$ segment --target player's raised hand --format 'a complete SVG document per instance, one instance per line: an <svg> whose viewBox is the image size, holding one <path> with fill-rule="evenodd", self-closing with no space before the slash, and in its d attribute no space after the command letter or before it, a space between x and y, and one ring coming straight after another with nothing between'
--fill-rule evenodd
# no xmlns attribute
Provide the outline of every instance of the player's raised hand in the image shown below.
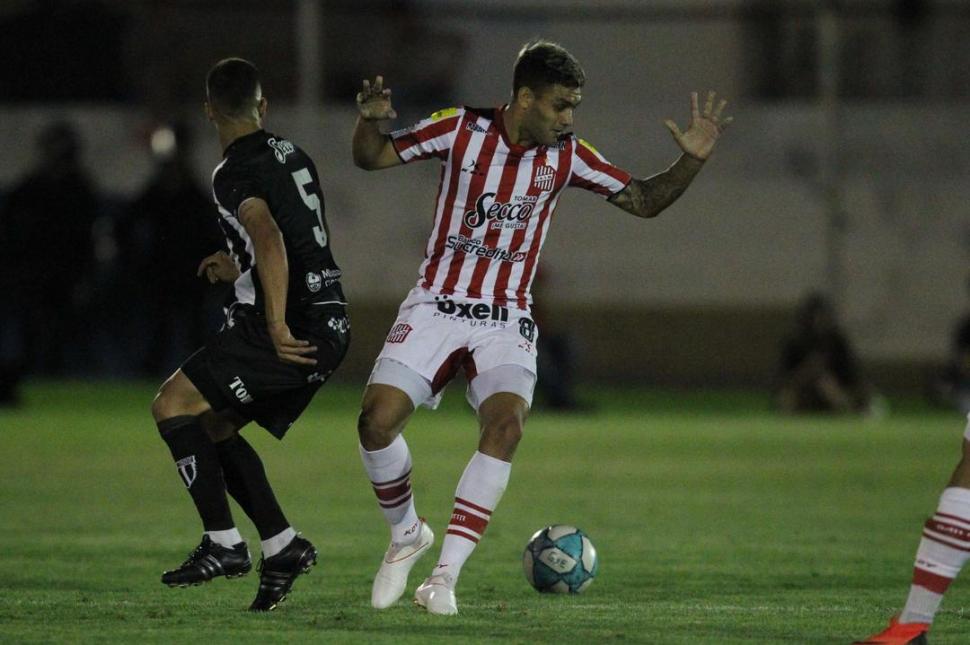
<svg viewBox="0 0 970 645"><path fill-rule="evenodd" d="M383 120L396 118L397 115L391 104L391 89L383 87L383 77L378 75L372 84L368 79L363 80L362 90L356 96L357 107L362 118L366 120Z"/></svg>
<svg viewBox="0 0 970 645"><path fill-rule="evenodd" d="M241 273L231 258L224 251L219 251L208 256L202 260L197 270L197 276L201 277L204 273L210 283L214 284L218 282L234 282Z"/></svg>
<svg viewBox="0 0 970 645"><path fill-rule="evenodd" d="M285 322L277 322L268 324L268 330L278 357L285 362L301 365L315 365L317 361L306 356L316 353L318 348L310 345L309 341L295 339L292 335L288 326Z"/></svg>
<svg viewBox="0 0 970 645"><path fill-rule="evenodd" d="M715 109L716 92L709 91L703 112L699 109L697 92L691 92L691 119L686 130L682 132L673 120L666 120L665 124L671 132L677 143L685 153L698 159L705 160L709 157L719 137L726 127L733 121L733 117L728 116L722 118L722 112L727 103L723 98L718 102Z"/></svg>

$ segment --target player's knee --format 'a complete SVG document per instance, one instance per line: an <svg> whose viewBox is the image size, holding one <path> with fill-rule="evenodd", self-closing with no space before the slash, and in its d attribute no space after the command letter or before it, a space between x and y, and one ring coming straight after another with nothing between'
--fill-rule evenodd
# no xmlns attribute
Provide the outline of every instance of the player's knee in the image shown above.
<svg viewBox="0 0 970 645"><path fill-rule="evenodd" d="M151 406L151 412L155 421L159 422L178 415L176 409L177 407L174 400L174 396L168 386L167 381L159 390L153 400Z"/></svg>
<svg viewBox="0 0 970 645"><path fill-rule="evenodd" d="M220 443L233 437L238 431L237 425L226 419L221 418L217 415L213 413L202 415L201 420L202 426L208 436L213 443Z"/></svg>
<svg viewBox="0 0 970 645"><path fill-rule="evenodd" d="M154 420L158 422L174 417L186 415L197 416L209 410L209 406L202 396L182 373L178 371L162 384L152 403L151 410Z"/></svg>
<svg viewBox="0 0 970 645"><path fill-rule="evenodd" d="M362 406L357 425L360 442L364 449L369 451L381 449L389 445L401 431L400 422L393 413L386 408L376 404Z"/></svg>
<svg viewBox="0 0 970 645"><path fill-rule="evenodd" d="M524 422L522 415L513 410L490 418L483 426L482 432L483 438L488 443L509 452L514 451L523 436Z"/></svg>

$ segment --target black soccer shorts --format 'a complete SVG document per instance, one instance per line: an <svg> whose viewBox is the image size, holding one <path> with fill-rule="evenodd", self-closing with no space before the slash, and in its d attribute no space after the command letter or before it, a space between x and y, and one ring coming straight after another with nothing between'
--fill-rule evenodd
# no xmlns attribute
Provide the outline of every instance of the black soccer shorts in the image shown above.
<svg viewBox="0 0 970 645"><path fill-rule="evenodd" d="M254 421L280 439L308 405L315 393L339 365L347 352L350 339L349 322L343 306L337 305L310 306L308 311L286 315L293 336L317 346L316 365L308 366L285 363L277 356L268 332L265 317L253 306L236 304L232 310L227 324L210 342L187 359L180 368L216 412L232 409L246 419Z"/></svg>

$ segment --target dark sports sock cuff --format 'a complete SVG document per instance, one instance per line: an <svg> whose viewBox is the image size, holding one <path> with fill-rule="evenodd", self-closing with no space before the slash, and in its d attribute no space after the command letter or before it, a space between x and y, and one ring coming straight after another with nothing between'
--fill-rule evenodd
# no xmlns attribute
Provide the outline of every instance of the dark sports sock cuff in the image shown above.
<svg viewBox="0 0 970 645"><path fill-rule="evenodd" d="M190 424L196 421L197 417L190 415L180 415L157 422L157 427L160 433L167 433Z"/></svg>
<svg viewBox="0 0 970 645"><path fill-rule="evenodd" d="M236 450L242 441L244 441L240 434L238 432L233 434L228 438L218 442L213 442L220 455L225 454L229 454Z"/></svg>

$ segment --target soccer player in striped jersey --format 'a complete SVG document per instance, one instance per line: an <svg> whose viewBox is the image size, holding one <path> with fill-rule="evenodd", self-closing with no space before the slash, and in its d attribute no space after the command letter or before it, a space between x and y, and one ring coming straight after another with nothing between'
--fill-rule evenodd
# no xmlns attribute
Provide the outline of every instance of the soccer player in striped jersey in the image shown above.
<svg viewBox="0 0 970 645"><path fill-rule="evenodd" d="M911 586L906 602L900 614L891 618L886 629L861 641L856 641L856 645L926 645L929 630L947 589L970 558L970 414L962 446L962 456L939 500L936 512L925 522L916 554Z"/></svg>
<svg viewBox="0 0 970 645"><path fill-rule="evenodd" d="M357 99L359 114L353 137L353 157L359 168L377 170L434 157L442 165L434 221L417 284L402 304L365 390L358 425L361 457L391 531L391 542L372 586L372 605L378 609L393 605L404 592L411 567L433 545L433 532L416 513L410 484L411 456L401 432L417 405L436 406L444 387L461 368L469 380L467 399L477 412L480 428L479 444L458 483L453 510L436 567L415 592L415 602L435 614L458 613L454 590L461 568L481 538L509 480L512 459L530 408L536 377L536 326L530 315L530 290L541 248L562 190L571 186L591 191L637 217L652 218L676 200L700 171L730 118L721 118L726 102L709 93L702 112L696 93L691 96L691 121L683 133L672 120L666 123L683 154L666 171L641 180L609 163L592 145L571 133L574 113L581 101L585 75L577 60L561 46L547 41L535 41L522 48L515 63L511 102L499 108L445 108L412 127L385 135L378 123L396 116L380 75L371 83L365 80Z"/></svg>

